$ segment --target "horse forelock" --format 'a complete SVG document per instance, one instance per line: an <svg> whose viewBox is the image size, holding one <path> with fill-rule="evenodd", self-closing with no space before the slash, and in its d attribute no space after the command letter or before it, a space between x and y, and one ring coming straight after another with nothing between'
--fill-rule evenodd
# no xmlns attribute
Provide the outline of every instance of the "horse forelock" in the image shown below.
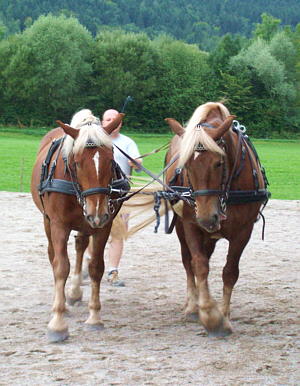
<svg viewBox="0 0 300 386"><path fill-rule="evenodd" d="M68 158L71 153L75 155L82 152L88 142L95 144L95 146L99 147L104 146L110 149L112 148L112 143L111 139L107 133L103 129L99 120L94 117L94 120L85 119L85 121L77 124L75 128L79 130L79 134L75 141L71 136L67 136L64 143L63 152L64 157Z"/></svg>
<svg viewBox="0 0 300 386"><path fill-rule="evenodd" d="M200 144L204 146L206 150L222 155L224 155L224 151L217 144L207 133L203 127L197 127L198 123L205 121L209 113L214 109L218 108L221 114L221 118L224 119L229 115L229 111L222 103L216 102L208 102L208 103L198 106L191 117L186 126L181 143L180 147L180 151L179 166L183 167L188 160L192 155L196 147Z"/></svg>

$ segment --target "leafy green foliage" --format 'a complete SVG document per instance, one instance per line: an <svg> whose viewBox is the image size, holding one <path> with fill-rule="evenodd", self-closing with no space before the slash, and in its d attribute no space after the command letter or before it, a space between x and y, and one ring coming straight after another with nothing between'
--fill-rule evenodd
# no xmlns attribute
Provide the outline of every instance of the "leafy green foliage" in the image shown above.
<svg viewBox="0 0 300 386"><path fill-rule="evenodd" d="M25 117L30 115L33 123L43 122L48 123L52 122L56 117L63 118L67 116L70 109L75 110L82 104L84 93L88 84L91 71L91 61L90 57L93 40L89 32L74 19L62 16L58 17L50 16L42 17L22 34L17 35L12 39L1 43L0 50L2 59L0 64L2 80L6 85L4 93L4 99L8 105L14 105L15 111L11 111L6 120L16 120L16 118L28 123Z"/></svg>
<svg viewBox="0 0 300 386"><path fill-rule="evenodd" d="M134 32L146 32L149 36L154 37L161 33L165 33L179 39L198 44L203 49L212 49L217 42L219 37L227 33L240 34L249 37L256 23L260 21L261 14L265 13L263 25L258 27L257 34L269 35L272 31L272 27L276 24L279 17L285 25L289 24L295 27L299 21L300 5L299 0L253 0L249 1L241 0L166 0L162 1L154 0L91 0L87 1L75 0L41 0L34 2L30 0L3 0L0 4L0 17L10 33L22 32L28 25L31 19L33 23L42 15L52 14L57 16L62 15L76 17L95 36L101 26L120 26L125 29Z"/></svg>
<svg viewBox="0 0 300 386"><path fill-rule="evenodd" d="M278 54L274 49L276 40L271 39L271 44L259 38L253 41L248 47L241 50L238 55L231 58L230 63L230 72L239 74L239 79L248 79L247 83L251 83L251 94L248 96L255 102L252 111L251 121L256 128L255 135L270 135L269 129L285 132L283 122L291 122L292 111L296 100L297 91L295 86L289 79L287 68L289 64L288 60L286 65L283 57ZM280 60L275 57L280 56ZM289 57L287 51L287 58ZM272 53L275 52L276 56Z"/></svg>
<svg viewBox="0 0 300 386"><path fill-rule="evenodd" d="M261 14L262 22L256 24L256 28L254 31L254 35L256 38L260 38L269 41L274 35L278 30L278 26L280 25L281 20L274 17L266 13Z"/></svg>
<svg viewBox="0 0 300 386"><path fill-rule="evenodd" d="M212 75L207 62L208 58L207 54L199 50L197 46L184 43L165 36L161 36L153 41L153 45L159 53L161 64L161 73L158 80L158 96L156 102L156 109L159 113L158 117L161 119L168 117L176 117L179 121L184 122L189 118L196 106L205 102L209 96L209 80Z"/></svg>
<svg viewBox="0 0 300 386"><path fill-rule="evenodd" d="M208 101L223 100L230 110L244 124L251 127L251 134L263 137L278 135L286 136L299 132L300 124L300 55L300 29L289 26L281 27L280 20L268 14L263 14L261 24L257 23L252 40L237 34L220 35L228 20L225 15L233 4L240 5L238 0L189 3L182 13L185 0L175 3L170 0L163 2L142 0L138 9L136 0L97 1L103 22L109 20L110 25L123 24L126 31L117 26L97 25L100 15L91 13L96 2L91 0L88 5L74 1L72 8L64 1L51 3L59 16L42 16L35 21L36 17L42 10L50 7L50 2L40 1L30 14L24 2L17 1L14 8L6 0L7 10L0 9L0 17L6 22L8 13L16 15L24 11L20 20L21 29L26 28L22 33L7 36L0 41L0 122L31 126L52 125L57 118L68 122L75 111L81 108L90 108L100 117L106 108L121 108L127 95L131 95L135 101L127 106L124 125L141 132L164 132L168 130L163 118L174 117L184 124L197 106ZM79 11L79 18L90 18L90 26L97 27L98 32L95 38L73 15ZM197 40L197 44L190 44L160 32L172 30L173 36L179 36L184 25L186 41ZM257 17L257 10L244 3L243 8L248 10L251 20ZM236 21L234 11L230 17L232 29ZM208 14L215 15L214 24L207 19ZM247 24L241 15L239 20L242 27ZM203 46L211 52L204 52L198 48ZM200 10L209 12L198 17ZM139 32L141 26L148 34ZM281 4L275 1L279 10ZM284 19L289 16L283 12Z"/></svg>
<svg viewBox="0 0 300 386"><path fill-rule="evenodd" d="M133 96L134 102L128 105L127 112L130 118L133 113L136 118L138 123L143 125L145 117L145 101L149 102L157 86L159 67L159 58L157 52L153 49L149 38L144 34L125 33L119 30L101 32L97 35L93 59L94 67L93 84L95 92L95 109L100 115L105 109L112 108L121 109L124 99L128 95Z"/></svg>

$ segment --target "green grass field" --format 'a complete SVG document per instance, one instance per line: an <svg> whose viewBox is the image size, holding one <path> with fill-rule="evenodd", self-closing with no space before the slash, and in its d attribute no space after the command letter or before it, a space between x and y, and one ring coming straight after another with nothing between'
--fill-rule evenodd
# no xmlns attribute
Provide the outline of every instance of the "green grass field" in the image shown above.
<svg viewBox="0 0 300 386"><path fill-rule="evenodd" d="M260 140L253 140L262 163L266 170L268 179L270 183L269 189L272 193L272 198L277 199L300 199L300 141ZM36 156L37 151L42 135L26 134L0 130L0 190L17 192L21 191L29 193L31 173ZM161 146L170 140L172 136L159 134L129 134L137 143L142 154L143 154ZM144 166L155 173L158 173L162 168L165 151L144 158Z"/></svg>

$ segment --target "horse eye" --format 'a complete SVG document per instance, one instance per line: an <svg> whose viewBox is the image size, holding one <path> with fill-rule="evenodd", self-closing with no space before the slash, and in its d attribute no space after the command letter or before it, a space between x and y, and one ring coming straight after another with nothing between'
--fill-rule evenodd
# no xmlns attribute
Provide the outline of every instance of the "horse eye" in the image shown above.
<svg viewBox="0 0 300 386"><path fill-rule="evenodd" d="M222 162L220 161L215 164L215 168L219 168L222 164Z"/></svg>

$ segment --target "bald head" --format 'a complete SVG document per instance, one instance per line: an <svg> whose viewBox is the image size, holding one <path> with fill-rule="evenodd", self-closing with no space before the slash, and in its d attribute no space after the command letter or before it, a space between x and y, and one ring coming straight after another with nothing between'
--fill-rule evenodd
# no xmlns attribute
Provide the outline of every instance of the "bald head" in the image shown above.
<svg viewBox="0 0 300 386"><path fill-rule="evenodd" d="M104 128L112 121L116 118L119 113L117 110L113 109L107 109L103 114L102 120L102 124ZM111 133L111 137L114 138L118 137L120 130L122 126L122 121L119 126Z"/></svg>
<svg viewBox="0 0 300 386"><path fill-rule="evenodd" d="M103 114L103 121L108 118L111 117L112 117L113 120L119 113L117 110L113 109L110 109L106 110Z"/></svg>

